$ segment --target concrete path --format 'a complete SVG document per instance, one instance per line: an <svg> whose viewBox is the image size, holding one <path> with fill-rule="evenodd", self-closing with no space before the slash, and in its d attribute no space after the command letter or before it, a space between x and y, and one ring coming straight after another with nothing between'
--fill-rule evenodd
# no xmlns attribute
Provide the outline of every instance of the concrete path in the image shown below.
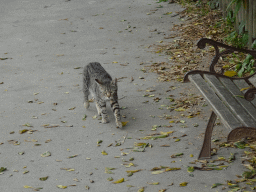
<svg viewBox="0 0 256 192"><path fill-rule="evenodd" d="M209 107L203 107L202 118L195 118L189 119L182 117L180 112L171 111L164 106L171 104L168 98L171 94L176 99L196 92L190 84L183 84L175 82L163 83L157 82L157 76L152 73L143 73L142 68L155 62L166 61L166 57L149 52L148 46L156 43L172 32L168 30L175 24L180 22L178 17L170 17L183 8L176 4L158 3L152 0L123 1L111 0L57 0L53 1L47 0L42 1L36 0L2 0L0 8L0 59L0 90L1 94L0 115L1 128L0 143L0 167L8 168L0 177L0 192L23 192L35 189L47 192L63 191L76 192L86 191L89 186L89 191L98 192L115 192L137 191L142 188L146 191L152 192L161 190L185 192L190 191L211 191L210 186L216 182L223 183L227 180L234 179L236 174L241 174L242 168L239 160L225 170L219 171L196 171L191 174L187 172L188 163L196 159L202 143L202 137L210 112ZM82 80L82 69L87 63L94 61L100 62L107 71L114 77L119 78L119 103L122 108L121 114L126 117L121 120L129 123L122 129L116 129L113 116L109 106L108 111L110 118L110 124L101 124L99 120L93 118L96 114L96 109L94 105L87 111L83 107ZM148 134L161 132L175 131L169 137L155 140L138 140ZM171 171L159 174L152 174L150 169L162 166L182 168L177 171ZM185 120L184 124L178 123L168 128L170 119L164 120L158 117L165 115L177 116L177 120ZM132 152L135 142L149 143L152 148L146 147L144 152ZM124 178L125 182L116 185L106 179L110 177L115 181ZM105 173L105 167L116 168L112 174ZM142 170L128 177L126 170ZM177 153L185 153L181 158L171 158L170 156ZM230 149L220 151L228 158ZM48 157L40 156L48 150L52 155ZM180 182L189 182L186 187L179 187ZM153 125L162 125L154 131L151 130ZM22 134L18 132L25 129L33 130ZM57 185L67 186L67 189L58 189ZM47 176L48 180L42 181L38 179ZM154 95L154 97L142 97L147 94ZM175 137L180 138L180 142L175 142ZM159 185L149 185L154 182L159 182ZM170 15L163 15L167 12L174 12ZM159 102L155 102L154 98L160 98ZM219 130L224 130L223 126L218 126ZM103 155L101 151L105 151L109 155ZM159 147L163 145L170 145L170 147ZM156 90L149 93L145 90ZM128 160L134 156L133 162ZM197 123L199 127L193 127ZM52 127L57 124L61 126ZM86 114L86 119L82 120Z"/></svg>

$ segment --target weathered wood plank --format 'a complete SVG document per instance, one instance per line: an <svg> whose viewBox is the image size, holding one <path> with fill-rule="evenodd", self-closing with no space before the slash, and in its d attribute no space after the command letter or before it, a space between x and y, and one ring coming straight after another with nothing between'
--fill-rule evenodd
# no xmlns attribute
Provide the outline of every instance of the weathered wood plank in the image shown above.
<svg viewBox="0 0 256 192"><path fill-rule="evenodd" d="M233 82L237 85L240 90L244 88L250 87L250 86L245 80L241 79L242 80L234 80ZM251 102L256 108L256 98L252 101ZM245 93L247 91L245 90L241 92Z"/></svg>
<svg viewBox="0 0 256 192"><path fill-rule="evenodd" d="M221 119L223 123L229 130L230 131L238 127L243 126L242 124L231 112L223 103L205 81L199 74L194 74L196 75L190 75L189 77L190 81L194 83L199 90L207 101L208 101L212 108L215 112Z"/></svg>
<svg viewBox="0 0 256 192"><path fill-rule="evenodd" d="M256 120L256 109L254 105L250 102L243 98L242 98L238 96L243 96L243 92L241 92L239 88L234 84L232 80L225 78L219 78L219 79L226 88L231 92L234 97L247 112L254 120L255 122Z"/></svg>
<svg viewBox="0 0 256 192"><path fill-rule="evenodd" d="M221 99L234 114L236 114L237 117L244 126L250 127L254 127L254 126L256 123L250 116L246 111L236 100L233 96L225 87L215 76L211 75L204 75L205 81L206 79L208 84L209 83L214 89L217 94Z"/></svg>
<svg viewBox="0 0 256 192"><path fill-rule="evenodd" d="M256 75L255 75L248 80L256 87Z"/></svg>

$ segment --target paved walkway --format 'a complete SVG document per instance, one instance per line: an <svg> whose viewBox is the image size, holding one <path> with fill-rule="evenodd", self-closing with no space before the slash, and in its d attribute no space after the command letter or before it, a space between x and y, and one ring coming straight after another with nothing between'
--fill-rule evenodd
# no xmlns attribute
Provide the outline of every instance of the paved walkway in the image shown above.
<svg viewBox="0 0 256 192"><path fill-rule="evenodd" d="M142 73L142 68L155 62L166 61L167 57L149 52L148 46L156 43L172 32L168 30L175 24L180 22L178 17L170 17L183 8L176 4L158 3L151 0L123 1L111 0L97 0L93 1L77 0L34 1L2 0L0 10L0 59L0 90L1 94L0 115L1 128L0 143L0 167L8 168L0 177L1 192L17 192L33 191L23 187L44 188L39 191L51 192L60 191L78 192L85 191L88 185L89 191L98 192L112 191L121 192L132 191L136 192L143 187L145 191L153 192L163 189L176 192L199 191L211 191L210 186L216 182L221 183L235 178L236 174L242 174L242 167L239 160L230 166L227 170L202 172L196 171L191 174L187 172L189 162L195 160L199 152L202 142L202 137L210 111L208 107L204 107L201 118L187 119L177 112L172 112L165 106L171 104L168 97L178 99L196 92L190 84L183 84L175 82L163 83L157 83L157 76L153 73ZM120 105L124 108L121 112L126 118L121 119L129 123L122 129L116 129L113 116L109 107L110 123L102 125L98 119L93 118L97 111L93 104L88 112L83 107L82 80L81 72L84 65L92 61L97 61L103 64L104 68L114 77L118 78ZM175 131L167 137L155 140L138 140L148 134L161 132ZM150 169L161 166L176 167L182 170L165 172L160 174L152 174ZM135 152L131 150L136 142L148 143L152 148L146 147L144 152ZM157 116L169 115L179 117L174 121L185 120L185 124L179 123L170 125L170 119L164 120ZM115 181L124 177L126 181L117 185L106 179L110 177ZM126 170L141 170L128 177ZM171 158L170 156L177 153L184 153L183 157ZM229 152L234 150L223 150L219 153L229 157ZM117 169L110 170L113 174L104 173L106 167ZM48 157L41 157L47 150L52 154ZM189 182L186 187L179 187L180 182ZM34 130L22 134L18 131L28 129ZM154 125L162 125L154 131L151 130ZM67 186L67 189L58 189L57 185ZM40 181L39 178L48 176L47 181ZM154 95L154 97L142 97L147 94ZM175 142L175 137L180 138L180 142ZM149 185L154 182L159 182L159 185ZM109 155L101 155L103 150ZM170 15L163 15L168 12L174 12ZM60 127L51 127L54 123ZM42 127L46 124L52 128ZM156 98L160 98L159 102L155 102ZM133 162L128 160L134 156ZM87 120L82 120L85 114ZM170 147L160 147L167 144ZM156 90L148 93L147 90ZM165 42L172 41L168 38ZM197 123L199 127L193 127Z"/></svg>

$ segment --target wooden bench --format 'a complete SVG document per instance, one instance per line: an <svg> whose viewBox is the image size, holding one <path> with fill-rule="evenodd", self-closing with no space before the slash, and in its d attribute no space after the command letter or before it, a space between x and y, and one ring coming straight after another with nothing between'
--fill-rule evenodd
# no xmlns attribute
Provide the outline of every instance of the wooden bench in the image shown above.
<svg viewBox="0 0 256 192"><path fill-rule="evenodd" d="M235 141L248 137L256 137L256 99L254 99L256 92L256 78L255 74L243 78L223 76L223 69L220 73L215 71L215 67L220 57L226 54L236 52L242 52L251 54L256 59L256 51L234 48L207 38L203 38L198 41L197 46L202 49L205 48L206 44L212 45L215 49L216 54L213 59L210 66L210 70L208 71L193 70L186 73L184 77L184 82L193 82L198 89L211 106L213 110L206 129L202 148L198 158L199 159L211 158L211 138L212 132L217 116L221 119L222 122L229 132L227 139L228 142ZM219 47L226 49L220 53ZM249 88L247 89L243 91L243 88Z"/></svg>

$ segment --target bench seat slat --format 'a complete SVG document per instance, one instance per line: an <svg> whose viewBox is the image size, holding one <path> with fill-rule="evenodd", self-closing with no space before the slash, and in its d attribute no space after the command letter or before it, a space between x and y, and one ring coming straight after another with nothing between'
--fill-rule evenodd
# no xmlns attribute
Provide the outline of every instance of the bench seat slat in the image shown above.
<svg viewBox="0 0 256 192"><path fill-rule="evenodd" d="M242 126L242 124L231 112L227 107L223 104L215 93L209 86L201 76L202 75L196 74L195 75L191 75L189 76L189 80L194 83L199 90L209 103L215 112L221 119L223 123L230 131L240 126Z"/></svg>
<svg viewBox="0 0 256 192"><path fill-rule="evenodd" d="M233 82L237 85L240 90L243 88L249 87L250 86L245 80L241 79L242 80L234 80ZM255 99L250 102L256 107L256 99ZM241 91L244 93L248 90L243 90L245 91Z"/></svg>
<svg viewBox="0 0 256 192"><path fill-rule="evenodd" d="M256 76L254 75L253 77L249 78L249 82L250 81L252 85L254 85L255 88L256 86Z"/></svg>
<svg viewBox="0 0 256 192"><path fill-rule="evenodd" d="M205 80L209 83L216 92L217 94L226 105L232 111L237 115L237 117L244 126L250 127L254 127L254 126L256 123L250 116L246 111L237 101L231 93L226 88L215 76L211 75L204 75Z"/></svg>
<svg viewBox="0 0 256 192"><path fill-rule="evenodd" d="M227 89L231 92L234 97L247 112L254 120L255 122L256 120L256 109L252 103L243 98L242 98L238 96L243 96L243 92L241 92L239 88L236 86L232 80L225 78L219 78L219 79L226 88Z"/></svg>

